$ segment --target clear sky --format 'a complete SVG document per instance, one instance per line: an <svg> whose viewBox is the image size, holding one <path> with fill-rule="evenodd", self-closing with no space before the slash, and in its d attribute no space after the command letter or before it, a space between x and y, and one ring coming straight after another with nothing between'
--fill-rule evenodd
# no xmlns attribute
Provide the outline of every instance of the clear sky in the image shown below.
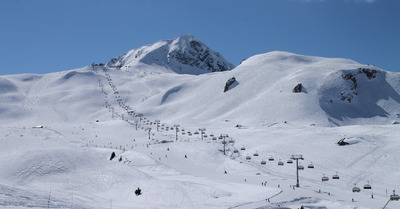
<svg viewBox="0 0 400 209"><path fill-rule="evenodd" d="M105 62L132 49L151 44L164 39L173 39L184 34L191 34L214 50L219 52L229 61L236 65L242 60L254 55L276 50L316 56L349 58L364 64L374 64L388 71L400 71L400 0L0 0L0 75L26 73L47 73L78 68L95 63Z"/></svg>

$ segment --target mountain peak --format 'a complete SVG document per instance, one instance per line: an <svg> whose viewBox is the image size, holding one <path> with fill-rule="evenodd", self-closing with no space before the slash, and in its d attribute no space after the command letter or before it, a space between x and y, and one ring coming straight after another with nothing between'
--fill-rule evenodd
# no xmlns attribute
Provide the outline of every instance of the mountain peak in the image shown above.
<svg viewBox="0 0 400 209"><path fill-rule="evenodd" d="M142 47L138 49L133 49L126 54L113 59L106 65L113 66L126 67L133 70L136 66L143 64L150 65L156 65L164 67L177 73L188 74L201 74L211 72L227 71L233 69L234 65L229 62L220 54L211 49L191 35L182 35L175 39L171 40L162 40L150 45Z"/></svg>

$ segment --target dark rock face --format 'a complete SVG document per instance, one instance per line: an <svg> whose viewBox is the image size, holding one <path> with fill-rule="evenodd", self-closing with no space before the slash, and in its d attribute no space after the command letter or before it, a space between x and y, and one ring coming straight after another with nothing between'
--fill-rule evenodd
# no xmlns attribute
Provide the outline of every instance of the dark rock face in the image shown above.
<svg viewBox="0 0 400 209"><path fill-rule="evenodd" d="M358 68L358 74L361 74L362 73L366 75L368 79L376 78L377 70L373 69L365 68Z"/></svg>
<svg viewBox="0 0 400 209"><path fill-rule="evenodd" d="M112 152L110 159L110 160L114 160L112 159L115 158L116 155L115 152Z"/></svg>
<svg viewBox="0 0 400 209"><path fill-rule="evenodd" d="M348 74L342 74L342 78L345 80L348 80L352 82L352 85L350 87L350 91L346 93L342 92L341 91L341 95L340 99L343 101L346 101L350 103L351 103L351 99L356 95L358 94L357 91L357 81L355 76L351 73L346 73Z"/></svg>
<svg viewBox="0 0 400 209"><path fill-rule="evenodd" d="M341 94L340 98L342 101L346 101L349 103L351 103L353 97L358 95L358 89L357 78L356 80L357 75L362 75L363 74L370 80L376 78L377 70L373 69L365 68L358 68L356 72L357 73L350 73L352 72L342 74L342 78L345 80L351 81L352 83L352 85L350 87L350 91L346 92L341 92ZM359 76L357 77L360 78Z"/></svg>
<svg viewBox="0 0 400 209"><path fill-rule="evenodd" d="M233 77L229 79L226 83L224 90L224 92L228 91L230 86L231 86L236 82L236 78L234 77Z"/></svg>
<svg viewBox="0 0 400 209"><path fill-rule="evenodd" d="M346 138L343 138L336 143L340 146L350 145L349 144L349 143L344 141Z"/></svg>
<svg viewBox="0 0 400 209"><path fill-rule="evenodd" d="M298 93L302 92L303 87L301 83L300 83L296 85L292 91L294 93Z"/></svg>
<svg viewBox="0 0 400 209"><path fill-rule="evenodd" d="M217 53L213 52L202 43L195 40L191 40L189 44L190 48L180 49L169 53L169 58L174 59L178 62L182 64L200 68L201 69L207 69L212 72L227 71L233 69L233 64L223 62L220 55Z"/></svg>

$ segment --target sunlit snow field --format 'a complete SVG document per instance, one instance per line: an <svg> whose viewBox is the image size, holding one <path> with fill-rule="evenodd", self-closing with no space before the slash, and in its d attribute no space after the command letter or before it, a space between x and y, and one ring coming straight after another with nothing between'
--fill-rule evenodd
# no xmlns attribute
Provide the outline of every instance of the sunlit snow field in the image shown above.
<svg viewBox="0 0 400 209"><path fill-rule="evenodd" d="M314 209L335 208L382 208L388 201L394 190L399 191L400 128L396 123L400 112L399 75L373 66L362 65L351 60L310 57L283 52L272 52L250 58L231 71L208 73L178 74L169 68L137 62L134 66L117 69L104 66L94 66L42 75L28 74L0 76L0 208L216 208L310 208ZM301 155L305 160L298 160L305 170L299 170L299 187L296 187L296 163L286 163L293 155ZM236 83L227 92L223 92L226 80L236 77ZM358 81L356 91L352 82L342 77L350 72ZM377 71L373 79L367 77L359 68ZM292 88L301 82L304 88L300 93L293 93ZM400 208L400 203L391 200L386 208ZM338 147L337 142L343 138L350 144ZM358 194L351 191L354 185L362 189ZM141 196L134 195L137 188L142 190ZM368 183L373 189L363 189ZM340 179L331 179L336 173ZM117 156L110 160L113 151ZM329 181L321 181L324 175ZM315 168L308 168L311 163Z"/></svg>

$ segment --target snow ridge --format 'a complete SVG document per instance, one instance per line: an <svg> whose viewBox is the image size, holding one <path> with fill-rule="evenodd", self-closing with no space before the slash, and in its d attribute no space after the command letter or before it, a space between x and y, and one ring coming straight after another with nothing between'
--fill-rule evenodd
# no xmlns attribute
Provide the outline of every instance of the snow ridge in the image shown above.
<svg viewBox="0 0 400 209"><path fill-rule="evenodd" d="M362 208L369 209L382 207L389 199L387 191L400 189L396 183L400 181L399 165L400 129L392 122L400 117L400 74L382 70L375 66L365 65L349 60L306 56L285 52L271 52L250 57L235 69L212 73L208 65L218 66L212 54L205 56L208 49L194 43L191 36L184 36L174 40L161 42L132 51L111 63L43 75L16 75L0 76L0 207L21 209L32 208L133 208L234 208L238 209L261 208ZM304 155L303 165L312 164L299 171L301 186L295 188L296 179L295 164L288 161L293 154ZM332 177L335 173L341 177L321 183L321 176ZM371 192L361 186L371 182L374 198L370 198ZM354 184L363 189L357 195L351 191ZM339 139L345 139L349 144L345 146L336 145ZM390 202L389 208L400 208L400 202ZM137 197L134 192L140 187L143 192ZM110 160L110 155L114 152L117 158ZM293 91L300 83L302 89ZM113 69L120 64L120 70Z"/></svg>
<svg viewBox="0 0 400 209"><path fill-rule="evenodd" d="M222 55L217 52L215 52L209 48L204 44L196 39L191 35L184 35L172 40L163 40L149 46L145 46L138 49L129 51L127 54L111 59L107 66L112 67L116 67L124 69L132 69L141 64L154 65L166 68L177 73L186 74L194 74L196 75L204 73L226 71L233 69L234 65L228 62Z"/></svg>

